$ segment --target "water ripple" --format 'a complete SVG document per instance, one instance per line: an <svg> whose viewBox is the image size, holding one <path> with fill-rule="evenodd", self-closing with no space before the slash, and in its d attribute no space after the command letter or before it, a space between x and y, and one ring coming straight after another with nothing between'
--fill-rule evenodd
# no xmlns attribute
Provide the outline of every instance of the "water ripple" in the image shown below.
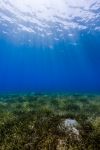
<svg viewBox="0 0 100 150"><path fill-rule="evenodd" d="M9 36L15 38L19 36L20 39L23 33L27 34L32 37L35 36L42 38L46 38L51 39L57 41L59 41L61 38L65 40L66 36L70 38L74 36L73 31L76 32L84 30L95 31L99 31L100 33L100 2L97 0L68 0L39 0L0 0L0 33L4 35ZM27 40L31 41L31 38Z"/></svg>

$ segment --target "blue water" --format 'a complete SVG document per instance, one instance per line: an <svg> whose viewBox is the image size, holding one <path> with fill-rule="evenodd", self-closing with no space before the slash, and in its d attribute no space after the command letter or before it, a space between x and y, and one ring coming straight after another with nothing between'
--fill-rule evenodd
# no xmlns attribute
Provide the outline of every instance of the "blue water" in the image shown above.
<svg viewBox="0 0 100 150"><path fill-rule="evenodd" d="M22 33L23 37L22 38L22 44L20 41L19 37L12 39L13 34L12 29L8 22L4 21L9 25L6 27L2 24L4 23L1 19L0 26L0 92L19 92L34 91L45 92L43 91L52 92L58 91L63 92L100 92L100 30L94 30L94 28L89 27L83 30L75 30L79 38L73 37L76 39L72 40L64 33L66 31L62 29L62 33L64 38L60 38L58 32L54 31L58 37L58 40L47 39L47 35L44 39L38 37L38 35L31 36L32 41L30 45L28 41L30 35L27 33ZM3 31L7 31L9 27L10 32L10 36L3 34ZM96 25L100 26L99 20L97 20ZM48 46L51 42L52 46Z"/></svg>

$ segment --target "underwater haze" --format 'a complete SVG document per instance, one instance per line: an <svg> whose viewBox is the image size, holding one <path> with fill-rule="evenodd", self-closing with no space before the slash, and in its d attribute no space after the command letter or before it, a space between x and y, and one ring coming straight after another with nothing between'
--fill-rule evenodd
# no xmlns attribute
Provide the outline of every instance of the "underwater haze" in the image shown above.
<svg viewBox="0 0 100 150"><path fill-rule="evenodd" d="M100 0L0 0L0 92L25 92L27 91L50 92L100 92Z"/></svg>

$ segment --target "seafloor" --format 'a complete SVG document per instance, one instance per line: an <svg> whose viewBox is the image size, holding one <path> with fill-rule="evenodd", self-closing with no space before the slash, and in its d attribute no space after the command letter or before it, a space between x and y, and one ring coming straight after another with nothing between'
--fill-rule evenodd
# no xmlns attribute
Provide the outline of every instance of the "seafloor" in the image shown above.
<svg viewBox="0 0 100 150"><path fill-rule="evenodd" d="M92 95L70 94L43 94L39 93L37 94L33 93L31 94L10 94L4 95L4 94L0 96L0 150L100 150L100 95Z"/></svg>

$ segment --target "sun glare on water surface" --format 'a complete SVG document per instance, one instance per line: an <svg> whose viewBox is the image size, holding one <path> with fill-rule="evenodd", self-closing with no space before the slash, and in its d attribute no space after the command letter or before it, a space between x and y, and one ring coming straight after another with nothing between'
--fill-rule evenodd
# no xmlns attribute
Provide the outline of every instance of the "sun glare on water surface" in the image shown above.
<svg viewBox="0 0 100 150"><path fill-rule="evenodd" d="M15 37L20 37L22 40L22 33L26 33L30 36L36 36L42 38L42 39L46 37L46 38L51 39L57 41L59 41L59 39L66 39L66 35L67 36L72 39L78 37L73 37L76 33L78 31L86 30L90 29L97 30L95 31L100 30L100 28L97 23L99 19L100 14L98 11L100 7L100 2L97 0L68 0L1 0L0 3L0 22L1 30L2 34L7 35L5 36L13 37L12 40ZM31 41L30 37L28 40Z"/></svg>

